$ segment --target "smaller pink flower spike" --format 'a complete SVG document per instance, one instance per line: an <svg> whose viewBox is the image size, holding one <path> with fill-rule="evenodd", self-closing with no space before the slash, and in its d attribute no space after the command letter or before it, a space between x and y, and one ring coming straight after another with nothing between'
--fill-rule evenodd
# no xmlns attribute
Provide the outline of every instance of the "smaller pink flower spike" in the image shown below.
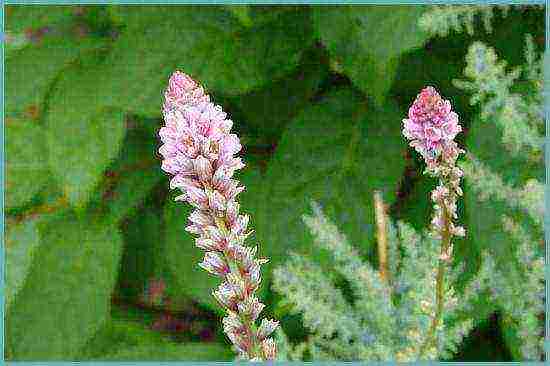
<svg viewBox="0 0 550 366"><path fill-rule="evenodd" d="M422 155L427 165L427 172L439 178L439 184L432 193L432 200L435 205L435 213L432 222L435 233L439 236L464 236L464 229L460 226L455 227L453 221L457 217L456 210L456 199L463 194L460 185L460 180L463 174L460 168L456 166L456 161L459 155L464 152L457 144L454 139L462 129L459 123L457 114L452 111L451 103L441 97L434 87L428 86L422 90L413 103L408 112L409 119L403 119L403 134L410 142L410 146Z"/></svg>
<svg viewBox="0 0 550 366"><path fill-rule="evenodd" d="M409 109L408 118L403 120L403 134L410 142L410 146L420 153L427 165L427 172L439 180L438 186L432 191L431 198L434 204L434 214L432 220L432 234L441 240L440 263L438 267L436 289L436 312L432 320L431 326L420 351L421 356L433 342L437 348L436 332L443 316L444 306L444 281L445 265L451 261L453 245L452 240L453 236L465 236L464 227L456 226L454 221L458 218L457 211L457 198L463 194L459 184L463 173L456 165L457 157L465 151L460 149L454 139L462 129L459 123L457 114L453 112L449 101L442 98L434 87L428 86L421 91Z"/></svg>
<svg viewBox="0 0 550 366"><path fill-rule="evenodd" d="M450 102L442 99L438 92L433 87L429 86L422 90L409 110L409 118L403 120L403 135L410 140L410 145L413 147L422 155L429 167L433 165L438 156L442 153L443 149L449 149L455 137L462 129L458 122L458 117L456 113L452 111Z"/></svg>

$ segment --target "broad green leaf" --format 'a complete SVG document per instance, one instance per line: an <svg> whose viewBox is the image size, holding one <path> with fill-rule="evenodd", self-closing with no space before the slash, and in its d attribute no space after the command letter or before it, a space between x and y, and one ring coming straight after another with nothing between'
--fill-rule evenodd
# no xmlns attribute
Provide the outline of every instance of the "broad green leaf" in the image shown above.
<svg viewBox="0 0 550 366"><path fill-rule="evenodd" d="M249 27L253 25L253 21L251 18L251 6L249 5L225 5L226 9L236 18L237 18L242 25L246 27Z"/></svg>
<svg viewBox="0 0 550 366"><path fill-rule="evenodd" d="M166 343L170 342L169 337L161 335L161 334L152 330L131 312L124 309L114 307L108 320L85 346L77 359L86 361L97 359L109 354L115 353L119 350L143 346L161 346Z"/></svg>
<svg viewBox="0 0 550 366"><path fill-rule="evenodd" d="M47 35L35 45L14 51L6 61L5 70L5 91L6 95L5 104L5 117L13 117L38 119L44 111L45 98L53 83L61 72L68 67L81 56L93 50L100 48L105 44L100 38L88 36L78 37L70 33L68 29L60 28L52 35ZM70 88L74 88L78 85L72 84Z"/></svg>
<svg viewBox="0 0 550 366"><path fill-rule="evenodd" d="M481 38L484 43L494 46L502 60L506 60L507 64L512 67L526 64L525 56L526 36L528 34L532 35L535 39L539 38L540 40L545 39L540 37L545 37L545 28L542 21L544 18L544 8L537 14L534 7L531 7L532 14L527 15L517 7L513 10L506 17L499 22L493 22L494 28L492 33L482 38L482 33L476 35L476 38ZM537 41L540 53L544 52L544 43Z"/></svg>
<svg viewBox="0 0 550 366"><path fill-rule="evenodd" d="M160 117L163 93L170 75L176 69L181 69L202 83L209 90L216 90L226 94L237 94L249 91L287 74L295 68L304 49L314 41L311 35L309 13L305 10L287 13L285 17L277 18L267 24L250 28L243 27L226 14L222 7L193 7L188 6L157 9L149 7L127 7L115 8L117 16L126 25L126 29L116 41L112 51L103 64L102 71L97 73L101 81L100 99L109 105L118 106L141 115Z"/></svg>
<svg viewBox="0 0 550 366"><path fill-rule="evenodd" d="M5 289L6 309L9 309L18 291L22 288L32 262L34 253L39 244L39 240L37 228L37 219L31 219L21 222L8 222L5 240L6 267L5 284Z"/></svg>
<svg viewBox="0 0 550 366"><path fill-rule="evenodd" d="M132 214L154 186L165 176L160 168L160 160L156 151L159 143L157 135L147 133L150 131L137 128L128 129L127 134L122 146L119 156L107 170L107 176L101 191L102 195L101 200L107 207L110 216L116 221L120 220Z"/></svg>
<svg viewBox="0 0 550 366"><path fill-rule="evenodd" d="M286 125L294 117L306 106L318 90L322 82L329 73L328 68L319 61L324 55L319 49L308 51L304 56L305 60L295 72L288 76L269 84L265 87L237 97L232 97L228 100L240 109L245 119L246 124L256 128L262 137L278 138Z"/></svg>
<svg viewBox="0 0 550 366"><path fill-rule="evenodd" d="M137 302L141 300L149 280L156 280L161 279L165 266L164 263L165 259L162 236L162 229L161 222L162 214L150 206L147 211L143 211L127 220L124 225L124 252L121 261L121 268L123 268L118 279L120 293L124 298L128 298L133 302Z"/></svg>
<svg viewBox="0 0 550 366"><path fill-rule="evenodd" d="M221 40L224 47L215 47L212 55L212 46L202 45L200 49L205 55L201 63L195 56L188 61L183 58L176 64L184 70L188 69L210 88L222 91L228 94L239 94L253 89L286 75L296 67L303 51L313 44L310 22L310 15L307 10L303 9L292 12L288 12L283 16L263 25L251 28L245 31L235 30L230 34L225 33L225 38Z"/></svg>
<svg viewBox="0 0 550 366"><path fill-rule="evenodd" d="M329 7L317 6L313 8L314 30L328 49L337 68L350 77L353 83L363 91L373 97L379 106L383 104L384 99L394 80L396 70L400 56L404 53L422 45L429 38L417 25L419 17L425 9L421 6L382 6L378 5L368 6L333 6Z"/></svg>
<svg viewBox="0 0 550 366"><path fill-rule="evenodd" d="M453 85L453 78L461 73L464 67L463 63L464 53L451 47L464 46L465 50L469 44L465 42L457 44L445 45L443 41L438 41L442 43L434 45L429 49L419 49L412 51L402 58L396 73L396 78L398 81L392 88L392 93L395 93L395 97L398 102L407 108L410 107L418 94L423 88L430 85L436 88L444 98L450 100L453 110L459 114L460 123L463 127L467 127L471 120L471 108L469 102L469 97L463 90L459 89ZM411 148L411 152L417 156L418 154Z"/></svg>
<svg viewBox="0 0 550 366"><path fill-rule="evenodd" d="M8 209L21 206L27 203L42 189L49 179L49 174L47 163L47 146L44 141L45 135L43 128L35 122L25 119L13 119L7 118L5 123L6 139L6 170L5 191L6 207Z"/></svg>
<svg viewBox="0 0 550 366"><path fill-rule="evenodd" d="M340 90L329 95L305 109L294 120L285 132L263 179L266 183L262 198L258 198L258 213L256 217L256 233L270 261L266 266L283 262L290 251L317 255L311 236L300 217L309 212L311 199L317 201L338 227L363 254L370 246L375 230L373 198L373 190L382 190L386 203L391 204L395 198L395 192L403 172L404 160L402 155L405 145L401 136L401 115L393 105L387 103L382 110L365 105L361 95L350 90Z"/></svg>
<svg viewBox="0 0 550 366"><path fill-rule="evenodd" d="M249 27L253 25L258 25L267 23L279 17L284 17L288 11L300 11L299 7L288 5L284 6L278 5L279 6L269 5L225 5L226 10L232 14L244 26Z"/></svg>
<svg viewBox="0 0 550 366"><path fill-rule="evenodd" d="M189 215L192 211L189 205L171 200L177 192L170 192L170 201L166 202L164 217L166 263L171 275L169 290L174 296L186 295L208 306L213 310L220 312L223 311L211 294L221 282L219 278L210 274L198 266L204 255L204 251L196 247L194 240L195 236L185 231ZM255 205L260 198L257 193L262 180L259 172L251 168L245 168L242 174L237 173L237 177L247 189L238 196L241 204L240 212L249 214L251 218L250 227L254 228L256 221ZM265 256L268 249L264 247L264 242L259 244L259 256ZM265 281L258 295L261 299L265 295L267 288ZM247 244L251 246L258 244L254 236L247 240ZM262 277L266 272L262 271Z"/></svg>
<svg viewBox="0 0 550 366"><path fill-rule="evenodd" d="M229 361L233 360L235 356L231 352L228 347L220 344L208 343L197 343L192 343L178 344L168 343L161 345L146 345L119 350L118 352L97 358L98 360L119 361Z"/></svg>
<svg viewBox="0 0 550 366"><path fill-rule="evenodd" d="M175 296L182 295L189 296L203 303L206 303L215 309L217 305L211 294L215 287L219 284L219 280L215 277L210 275L198 266L202 259L203 253L200 249L195 247L193 235L184 230L187 225L189 214L193 211L188 205L173 201L173 195L169 194L169 202L167 200L164 215L164 230L167 266L171 276L169 285L171 293Z"/></svg>
<svg viewBox="0 0 550 366"><path fill-rule="evenodd" d="M33 263L24 286L19 292L8 313L6 324L6 337L14 360L65 360L72 359L107 318L110 304L110 296L117 275L122 243L121 237L117 230L94 217L84 217L77 219L72 212L64 211L39 226L40 246L35 250Z"/></svg>
<svg viewBox="0 0 550 366"><path fill-rule="evenodd" d="M96 98L97 88L93 75L87 74L85 64L81 64L66 70L56 84L50 97L49 108L46 115L46 140L48 144L48 159L50 167L70 203L76 207L83 207L88 200L90 195L100 180L104 170L117 155L125 133L124 114L120 111L98 103ZM93 62L93 58L85 61Z"/></svg>
<svg viewBox="0 0 550 366"><path fill-rule="evenodd" d="M431 177L421 175L425 166L418 166L410 169L417 169L414 174L417 174L414 178L409 175L407 178L411 180L415 178L417 180L410 190L405 193L407 197L399 199L399 204L394 207L397 219L405 221L417 231L421 232L429 228L433 212L433 203L431 200L431 192L437 185L437 180ZM411 152L414 154L417 152Z"/></svg>
<svg viewBox="0 0 550 366"><path fill-rule="evenodd" d="M5 7L6 13L5 17L6 25L6 29L13 32L22 32L35 29L46 26L50 26L63 21L70 21L76 10L74 6L44 5L9 5Z"/></svg>
<svg viewBox="0 0 550 366"><path fill-rule="evenodd" d="M473 334L466 338L453 358L449 362L472 363L479 363L490 362L495 364L500 362L505 363L512 361L509 352L503 345L498 337L495 337L495 332L498 327L496 317L492 316L491 318L484 321L477 325L476 329Z"/></svg>

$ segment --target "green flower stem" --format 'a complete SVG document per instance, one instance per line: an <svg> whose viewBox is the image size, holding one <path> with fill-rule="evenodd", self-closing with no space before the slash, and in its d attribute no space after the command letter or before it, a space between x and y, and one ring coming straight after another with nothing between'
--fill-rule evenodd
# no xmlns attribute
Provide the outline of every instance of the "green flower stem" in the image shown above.
<svg viewBox="0 0 550 366"><path fill-rule="evenodd" d="M451 245L452 234L450 229L451 223L450 211L446 205L443 205L443 218L444 220L443 229L441 233L441 248L438 269L436 279L436 311L430 328L423 344L420 349L419 358L423 357L426 351L432 346L438 347L436 333L439 324L443 315L444 305L444 292L445 272L449 259L445 258ZM449 194L454 195L453 191ZM451 185L447 184L445 185L448 187Z"/></svg>

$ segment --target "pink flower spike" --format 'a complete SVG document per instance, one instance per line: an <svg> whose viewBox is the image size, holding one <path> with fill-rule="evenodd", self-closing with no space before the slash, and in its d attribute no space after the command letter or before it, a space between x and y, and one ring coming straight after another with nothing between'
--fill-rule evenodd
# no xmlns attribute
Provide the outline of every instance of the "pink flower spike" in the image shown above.
<svg viewBox="0 0 550 366"><path fill-rule="evenodd" d="M449 144L461 130L456 113L451 111L451 105L449 101L443 100L437 91L432 87L425 87L418 96L409 110L409 119L403 120L403 135L409 140L411 145L422 155L430 167L434 167L433 160L444 150L449 150Z"/></svg>
<svg viewBox="0 0 550 366"><path fill-rule="evenodd" d="M434 238L440 240L441 245L436 277L436 309L443 309L445 302L445 292L444 273L452 258L453 248L452 237L457 236L464 236L466 232L463 227L455 225L454 220L458 218L457 209L457 199L463 194L460 185L460 180L463 175L462 171L456 164L458 156L464 152L453 139L462 129L459 123L457 114L452 111L451 102L443 99L433 87L428 86L422 90L413 103L408 112L409 119L403 119L403 135L408 140L411 147L421 154L427 166L426 171L439 180L438 186L432 191L431 196L433 202L434 214L431 221L431 229ZM423 355L428 346L433 345L437 348L437 330L442 320L443 311L438 311L432 319L430 328L421 347L420 355Z"/></svg>
<svg viewBox="0 0 550 366"><path fill-rule="evenodd" d="M204 259L199 265L208 272L222 278L222 283L212 294L228 314L223 320L224 331L237 350L245 359L262 361L275 358L275 349L270 340L263 340L278 325L277 321L262 322L262 333L258 334L251 322L255 322L264 306L254 294L261 281L260 265L267 261L263 259L255 259L257 248L244 245L252 230L246 230L249 223L248 215L239 214L240 208L236 198L245 188L232 176L245 166L241 158L235 155L243 149L239 137L231 131L233 124L221 107L212 102L202 86L185 73L177 71L170 78L165 94L163 112L165 125L158 131L162 144L158 151L162 159L162 169L171 175L170 189L179 188L183 193L174 200L187 202L196 209L189 215L189 225L184 229L195 236L195 246L205 251Z"/></svg>

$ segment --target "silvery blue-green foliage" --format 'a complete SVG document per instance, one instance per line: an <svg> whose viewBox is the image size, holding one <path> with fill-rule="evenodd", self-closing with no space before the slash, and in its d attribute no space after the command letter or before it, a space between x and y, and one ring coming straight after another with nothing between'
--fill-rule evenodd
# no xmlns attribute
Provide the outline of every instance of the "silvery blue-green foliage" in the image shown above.
<svg viewBox="0 0 550 366"><path fill-rule="evenodd" d="M492 251L484 253L482 266L476 280L475 293L485 289L503 313L503 329L513 355L516 359L541 360L543 338L542 323L538 317L544 312L544 260L540 249L543 242L544 186L536 172L542 169L543 127L542 58L536 51L532 38L527 36L525 50L525 64L508 72L505 61L499 61L495 50L480 42L473 42L466 57L467 66L464 72L467 79L454 82L457 86L471 93L471 104L480 104L481 110L479 124L493 124L501 138L500 142L496 136L492 140L495 145L502 144L509 157L526 162L520 173L514 164L501 164L498 171L491 169L492 160L485 161L477 156L475 151L463 165L466 180L480 203L503 203L508 211L495 209L493 231L501 231L514 246L512 262L500 263ZM479 236L474 240L491 240L485 236ZM470 297L473 287L468 287L466 297ZM498 156L491 159L504 159Z"/></svg>
<svg viewBox="0 0 550 366"><path fill-rule="evenodd" d="M467 305L464 310L473 312L473 308L469 307L481 293L488 296L493 301L497 302L503 314L503 325L510 330L507 337L516 358L531 360L539 360L543 351L543 328L538 315L544 313L544 258L536 254L536 241L509 217L503 215L502 222L504 228L518 244L515 254L519 263L511 265L506 268L500 268L489 253L484 253L482 267L473 282L465 289L463 299Z"/></svg>
<svg viewBox="0 0 550 366"><path fill-rule="evenodd" d="M425 31L432 35L436 35L446 37L451 31L460 32L465 32L470 35L475 34L475 26L476 18L479 18L482 22L484 30L490 34L493 30L492 23L496 14L500 14L503 18L507 16L513 5L433 5L420 17L418 25ZM530 7L544 8L544 5L527 5ZM525 5L514 5L515 8L528 7Z"/></svg>
<svg viewBox="0 0 550 366"><path fill-rule="evenodd" d="M516 68L506 73L506 62L497 60L496 52L491 48L480 42L476 42L471 45L466 58L467 66L463 73L470 80L454 82L458 87L471 93L471 104L481 104L481 120L495 122L502 132L503 143L513 154L519 154L522 148L529 149L528 153L540 153L542 149L543 138L539 130L543 125L542 94L542 61L536 58L532 39L528 36L526 44L526 65ZM526 83L533 90L528 96L510 91L520 76L524 77Z"/></svg>
<svg viewBox="0 0 550 366"><path fill-rule="evenodd" d="M510 208L520 210L542 229L544 210L544 187L542 183L535 179L531 178L522 186L517 188L505 183L500 175L492 171L481 161L471 154L468 162L463 163L466 177L470 176L473 184L472 187L477 194L480 200L485 201L491 199L505 201Z"/></svg>
<svg viewBox="0 0 550 366"><path fill-rule="evenodd" d="M413 361L419 359L435 359L449 357L473 325L470 319L457 320L462 310L452 285L455 274L451 275L445 285L444 317L436 331L438 347L428 347L427 353L421 354L421 349L425 342L435 313L436 300L434 291L439 254L439 241L426 234L420 236L407 224L399 222L396 229L391 223L387 228L388 250L388 276L384 279L357 251L338 230L336 226L323 215L319 206L312 204L313 216L303 216L304 222L316 239L314 244L332 254L334 271L326 271L309 258L295 253L288 262L274 271L274 288L284 296L283 302L292 307L293 311L302 315L304 325L311 333L307 342L291 346L284 334L278 333L279 359L297 360L310 358L314 360L354 360ZM339 278L348 284L352 294L348 294L338 283Z"/></svg>
<svg viewBox="0 0 550 366"><path fill-rule="evenodd" d="M447 36L451 30L458 32L466 31L471 36L474 32L474 28L475 20L477 16L481 17L486 32L492 33L492 21L498 8L503 16L506 16L511 6L473 5L437 5L432 7L420 17L419 22L420 27L431 34L442 36Z"/></svg>

